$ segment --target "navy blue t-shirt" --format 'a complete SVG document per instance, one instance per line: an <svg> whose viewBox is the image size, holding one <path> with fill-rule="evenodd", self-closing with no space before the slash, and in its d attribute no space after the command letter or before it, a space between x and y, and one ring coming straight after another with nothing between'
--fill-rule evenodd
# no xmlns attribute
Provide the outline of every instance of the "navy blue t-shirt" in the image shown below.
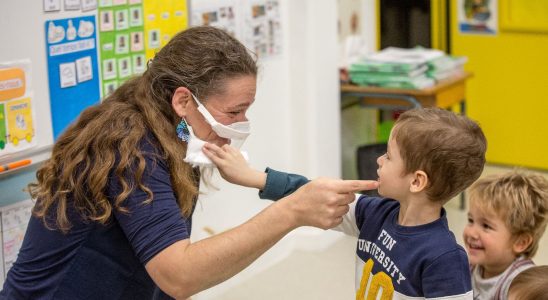
<svg viewBox="0 0 548 300"><path fill-rule="evenodd" d="M107 225L83 220L72 206L69 198L68 217L72 226L67 234L46 228L41 219L31 218L17 259L8 273L0 298L5 299L149 299L167 297L156 286L144 268L145 264L158 253L175 242L189 238L191 229L191 219L183 218L172 188L167 164L158 153L153 143L145 140L139 145L144 153L146 165L142 183L154 193L152 203L144 204L147 194L136 188L122 204L130 212L126 214L115 211ZM110 174L107 191L111 201L120 193L121 186L115 175ZM50 220L55 220L55 216L50 216Z"/></svg>

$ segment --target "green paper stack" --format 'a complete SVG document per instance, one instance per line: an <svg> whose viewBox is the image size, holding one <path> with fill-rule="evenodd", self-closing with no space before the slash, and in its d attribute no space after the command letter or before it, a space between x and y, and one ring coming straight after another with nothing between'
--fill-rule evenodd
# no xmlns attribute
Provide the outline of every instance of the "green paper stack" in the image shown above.
<svg viewBox="0 0 548 300"><path fill-rule="evenodd" d="M378 52L368 56L350 66L349 73L351 81L356 84L366 86L373 86L389 88L420 89L433 86L437 80L444 79L455 74L456 70L462 70L462 66L467 59L464 57L450 57L440 50L417 47L409 49L389 47Z"/></svg>
<svg viewBox="0 0 548 300"><path fill-rule="evenodd" d="M446 55L428 62L428 67L427 76L436 80L437 81L446 79L459 73L463 72L463 66L467 61L467 57L462 56L458 57Z"/></svg>

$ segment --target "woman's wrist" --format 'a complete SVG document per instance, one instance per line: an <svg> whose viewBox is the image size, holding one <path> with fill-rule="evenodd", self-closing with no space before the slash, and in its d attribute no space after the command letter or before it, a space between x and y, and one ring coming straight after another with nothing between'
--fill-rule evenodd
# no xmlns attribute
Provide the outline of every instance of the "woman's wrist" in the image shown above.
<svg viewBox="0 0 548 300"><path fill-rule="evenodd" d="M296 201L292 195L289 195L273 203L272 205L277 207L279 211L279 215L281 219L280 221L288 225L290 230L292 230L302 226L299 215L299 211L297 205L295 205Z"/></svg>

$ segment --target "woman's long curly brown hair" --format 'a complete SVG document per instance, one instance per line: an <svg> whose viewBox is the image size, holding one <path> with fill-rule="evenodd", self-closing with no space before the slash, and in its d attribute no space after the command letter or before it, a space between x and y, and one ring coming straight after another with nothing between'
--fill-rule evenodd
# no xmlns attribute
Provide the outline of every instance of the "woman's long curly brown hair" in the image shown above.
<svg viewBox="0 0 548 300"><path fill-rule="evenodd" d="M136 187L148 195L146 202L154 201L153 193L142 181L145 165L145 159L138 144L150 134L154 135L160 153L166 161L170 171L171 182L183 215L190 216L198 190L196 186L192 167L183 161L186 151L186 144L177 138L175 129L180 120L172 108L171 102L175 89L185 86L201 99L206 99L210 96L223 93L226 80L237 76L250 75L257 77L256 61L242 44L222 30L211 27L204 26L190 28L178 34L158 52L144 74L126 82L100 104L86 109L75 122L60 136L53 149L51 158L44 163L37 172L37 182L28 185L31 196L37 201L33 211L34 215L42 219L46 226L51 227L48 221L53 216L56 227L65 233L72 227L66 210L71 204L83 218L103 224L107 223L114 209L127 213L122 203ZM110 202L106 193L109 181L109 174L116 176L121 185L121 192Z"/></svg>

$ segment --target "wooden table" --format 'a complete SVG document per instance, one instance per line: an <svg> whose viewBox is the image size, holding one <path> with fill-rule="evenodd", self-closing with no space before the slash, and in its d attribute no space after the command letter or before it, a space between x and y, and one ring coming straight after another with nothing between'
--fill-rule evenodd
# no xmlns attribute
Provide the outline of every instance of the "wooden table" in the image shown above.
<svg viewBox="0 0 548 300"><path fill-rule="evenodd" d="M423 89L402 89L360 86L349 84L345 84L341 85L341 108L343 109L358 104L362 106L384 109L406 109L420 107L430 107L435 106L443 108L451 108L453 105L460 104L461 113L465 113L466 106L465 99L465 92L466 80L474 75L469 72L465 72L441 81L431 87Z"/></svg>

